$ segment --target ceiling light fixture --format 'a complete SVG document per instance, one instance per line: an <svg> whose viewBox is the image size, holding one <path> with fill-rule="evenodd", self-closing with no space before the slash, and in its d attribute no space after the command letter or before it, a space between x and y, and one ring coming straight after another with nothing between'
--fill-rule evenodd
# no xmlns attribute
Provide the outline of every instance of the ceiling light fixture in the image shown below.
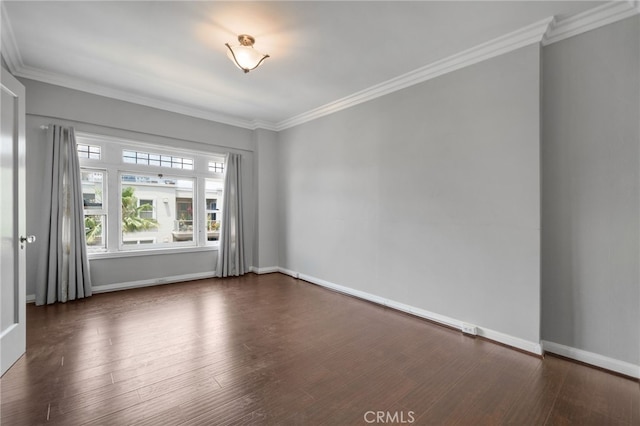
<svg viewBox="0 0 640 426"><path fill-rule="evenodd" d="M239 45L232 47L227 43L224 43L228 49L227 56L233 61L235 65L246 73L260 66L265 59L269 57L269 55L261 53L253 48L253 44L255 43L255 38L246 34L242 34L238 36Z"/></svg>

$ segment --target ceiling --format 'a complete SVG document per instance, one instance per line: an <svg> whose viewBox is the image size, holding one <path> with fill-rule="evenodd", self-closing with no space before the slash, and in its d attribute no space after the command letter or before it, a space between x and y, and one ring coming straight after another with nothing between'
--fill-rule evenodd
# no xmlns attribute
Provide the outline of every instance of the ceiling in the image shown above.
<svg viewBox="0 0 640 426"><path fill-rule="evenodd" d="M290 1L284 2L192 1L2 1L2 51L11 71L19 76L178 112L247 127L274 127L286 120L366 89L552 16L563 19L602 4L594 1L502 1L496 2L474 1ZM255 48L272 56L259 68L245 75L228 60L224 43L234 44L240 33L248 33L256 38Z"/></svg>

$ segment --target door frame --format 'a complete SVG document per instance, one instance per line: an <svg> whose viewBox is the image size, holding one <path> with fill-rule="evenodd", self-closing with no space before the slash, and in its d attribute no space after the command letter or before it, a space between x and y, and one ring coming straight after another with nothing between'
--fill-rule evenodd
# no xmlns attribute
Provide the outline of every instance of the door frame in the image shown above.
<svg viewBox="0 0 640 426"><path fill-rule="evenodd" d="M14 112L13 157L12 161L13 171L13 203L14 227L11 238L11 245L14 255L14 283L15 323L4 330L0 330L0 376L4 374L26 351L26 256L25 243L19 239L26 234L26 175L25 171L26 161L25 118L25 87L6 70L1 68L0 90L9 94L14 97Z"/></svg>

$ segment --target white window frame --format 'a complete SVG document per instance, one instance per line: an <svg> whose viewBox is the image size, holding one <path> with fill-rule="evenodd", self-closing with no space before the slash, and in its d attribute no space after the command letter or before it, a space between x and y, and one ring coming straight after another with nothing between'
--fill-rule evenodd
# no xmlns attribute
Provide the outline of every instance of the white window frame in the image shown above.
<svg viewBox="0 0 640 426"><path fill-rule="evenodd" d="M156 239L155 237L151 237L147 238L148 237L144 237L140 238L123 241L124 246L135 246L143 244L145 244L145 246L148 244L154 244L156 243ZM145 243L142 243L142 241L145 241Z"/></svg>
<svg viewBox="0 0 640 426"><path fill-rule="evenodd" d="M101 159L79 158L81 169L94 169L105 172L103 201L104 211L103 237L106 241L106 249L98 252L92 250L88 253L90 258L131 256L152 254L160 252L165 253L206 250L217 250L219 241L207 241L205 179L212 179L222 181L224 177L223 173L216 173L209 171L209 162L224 163L226 155L216 152L177 148L157 143L142 142L81 132L77 132L76 136L79 144L100 146ZM193 222L194 234L193 241L181 242L146 244L123 244L122 232L121 185L123 174L154 175L160 174L172 177L193 179ZM193 159L193 169L185 169L142 164L125 163L123 159L123 150L158 154ZM161 200L155 199L153 212L155 217ZM150 240L151 236L140 236L140 240ZM88 214L103 214L92 209ZM178 146L181 141L175 141ZM144 201L149 198L141 197Z"/></svg>
<svg viewBox="0 0 640 426"><path fill-rule="evenodd" d="M102 197L102 208L98 209L92 208L91 209L83 208L83 223L84 221L84 217L88 215L93 216L103 216L102 225L102 233L101 237L103 240L103 246L91 246L87 245L87 250L89 254L94 253L104 253L108 244L108 189L107 185L108 177L108 171L104 168L90 166L95 166L98 160L94 159L84 158L89 166L83 166L81 163L81 173L86 172L92 173L93 172L101 172L103 175L103 183L102 188L103 192Z"/></svg>

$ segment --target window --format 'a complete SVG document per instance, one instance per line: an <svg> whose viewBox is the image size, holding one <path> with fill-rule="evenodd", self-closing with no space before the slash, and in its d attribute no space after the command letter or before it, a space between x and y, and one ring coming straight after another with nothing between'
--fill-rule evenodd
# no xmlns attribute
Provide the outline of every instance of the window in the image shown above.
<svg viewBox="0 0 640 426"><path fill-rule="evenodd" d="M106 174L104 170L87 169L83 168L81 171L81 180L84 211L85 238L89 251L104 250L106 246L105 227L107 210L104 201Z"/></svg>
<svg viewBox="0 0 640 426"><path fill-rule="evenodd" d="M167 155L155 154L127 150L123 150L123 160L125 163L140 164L154 166L183 169L193 170L193 159L179 157Z"/></svg>
<svg viewBox="0 0 640 426"><path fill-rule="evenodd" d="M138 202L138 206L140 209L140 218L154 220L156 219L155 206L155 200L151 199L139 199Z"/></svg>
<svg viewBox="0 0 640 426"><path fill-rule="evenodd" d="M101 147L97 146L81 144L77 144L77 150L79 158L94 159L98 160L101 159Z"/></svg>
<svg viewBox="0 0 640 426"><path fill-rule="evenodd" d="M209 162L209 171L213 172L214 173L223 173L224 171L224 163L220 162Z"/></svg>
<svg viewBox="0 0 640 426"><path fill-rule="evenodd" d="M224 169L224 156L212 153L183 150L165 146L121 140L114 138L77 133L78 153L81 165L86 239L90 253L100 252L113 253L117 252L133 254L142 250L175 249L188 249L218 245L223 184L221 173ZM215 171L210 168L211 164L217 164Z"/></svg>
<svg viewBox="0 0 640 426"><path fill-rule="evenodd" d="M84 210L103 210L104 178L104 171L85 169L81 171L81 177L83 197Z"/></svg>
<svg viewBox="0 0 640 426"><path fill-rule="evenodd" d="M205 210L206 218L207 240L210 241L219 241L220 225L221 213L219 209L222 199L222 182L218 180L206 179L205 182L205 197L206 205Z"/></svg>

